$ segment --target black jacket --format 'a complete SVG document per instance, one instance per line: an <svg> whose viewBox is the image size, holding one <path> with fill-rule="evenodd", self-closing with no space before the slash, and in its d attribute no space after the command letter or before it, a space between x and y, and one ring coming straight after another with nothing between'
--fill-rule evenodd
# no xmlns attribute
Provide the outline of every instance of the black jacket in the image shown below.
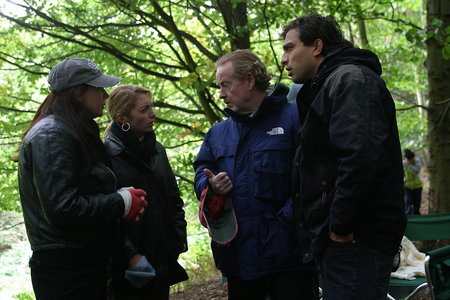
<svg viewBox="0 0 450 300"><path fill-rule="evenodd" d="M105 164L94 161L72 128L52 116L48 116L36 124L25 136L20 151L18 173L19 187L25 223L32 250L60 249L69 248L74 249L100 247L104 247L111 244L118 220L124 215L124 203L122 198L116 191L116 180L114 174Z"/></svg>
<svg viewBox="0 0 450 300"><path fill-rule="evenodd" d="M321 64L314 79L306 82L297 96L297 101L302 128L300 138L300 142L294 162L294 206L298 237L302 240L304 261L309 261L320 251L328 240L328 233L332 231L340 235L354 234L356 240L388 254L394 254L398 249L406 224L406 218L404 213L402 161L393 99L380 76L381 66L376 55L369 51L353 48L341 48L330 53Z"/></svg>
<svg viewBox="0 0 450 300"><path fill-rule="evenodd" d="M153 132L145 137L144 141L140 142L129 132L123 132L115 123L111 129L111 133L105 141L106 148L111 157L113 169L120 186L130 186L147 191L147 205L144 216L140 222L129 222L123 221L121 227L123 242L116 265L117 276L123 276L123 272L128 265L129 260L135 253L144 254L156 270L158 282L170 285L188 279L187 274L183 268L178 264L177 260L180 253L187 251L187 240L185 214L183 208L184 204L180 196L179 190L164 148L155 138Z"/></svg>

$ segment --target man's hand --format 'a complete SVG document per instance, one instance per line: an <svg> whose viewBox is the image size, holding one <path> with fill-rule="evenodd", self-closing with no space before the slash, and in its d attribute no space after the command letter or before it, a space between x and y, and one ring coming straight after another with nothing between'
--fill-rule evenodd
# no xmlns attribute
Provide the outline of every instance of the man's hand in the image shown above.
<svg viewBox="0 0 450 300"><path fill-rule="evenodd" d="M331 240L336 241L334 242L344 243L349 242L354 240L353 233L344 236L340 235L336 235L334 232L330 232L329 236Z"/></svg>
<svg viewBox="0 0 450 300"><path fill-rule="evenodd" d="M208 169L206 168L202 171L207 175L209 183L212 189L212 192L216 195L226 195L232 190L233 186L233 185L226 172L221 172L216 175L215 175Z"/></svg>

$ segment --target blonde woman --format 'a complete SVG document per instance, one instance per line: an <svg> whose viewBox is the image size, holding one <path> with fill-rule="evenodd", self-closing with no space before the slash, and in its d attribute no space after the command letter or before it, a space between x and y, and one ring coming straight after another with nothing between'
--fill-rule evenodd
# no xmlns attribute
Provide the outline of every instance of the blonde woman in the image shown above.
<svg viewBox="0 0 450 300"><path fill-rule="evenodd" d="M146 89L136 85L120 85L113 89L107 102L107 107L110 115L113 120L106 135L105 143L107 151L110 155L114 172L117 176L119 185L132 186L146 191L149 205L140 221L134 224L123 222L121 226L121 242L118 246L114 264L114 272L113 285L115 297L119 299L162 299L168 299L170 285L189 279L187 274L177 261L179 254L187 250L186 225L182 199L164 148L156 139L153 129L156 117L152 102L152 94Z"/></svg>

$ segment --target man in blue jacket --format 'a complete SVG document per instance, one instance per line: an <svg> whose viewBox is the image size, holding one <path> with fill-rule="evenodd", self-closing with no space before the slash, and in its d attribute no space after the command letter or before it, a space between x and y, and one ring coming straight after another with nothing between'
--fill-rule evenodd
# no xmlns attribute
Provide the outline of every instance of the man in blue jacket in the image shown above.
<svg viewBox="0 0 450 300"><path fill-rule="evenodd" d="M232 214L231 219L237 220L237 234L233 233L220 241L214 235L213 229L209 227L212 238L212 250L217 267L228 280L228 299L265 299L269 296L273 299L314 299L315 276L311 266L301 264L297 245L293 231L293 218L292 201L290 197L291 185L291 162L294 155L299 127L298 114L295 105L287 103L286 95L275 95L267 96L266 92L270 79L265 67L258 57L248 50L238 50L220 58L216 64L217 68L216 77L220 90L220 97L227 106L226 111L229 118L213 126L206 136L194 164L196 172L195 189L204 209L202 216L207 220L208 227L215 222L220 227L229 212L225 209L231 206Z"/></svg>
<svg viewBox="0 0 450 300"><path fill-rule="evenodd" d="M294 83L303 83L297 98L299 116L302 127L299 145L294 162L294 204L296 228L302 250L302 257L304 262L316 259L321 267L321 283L325 300L370 299L377 300L386 299L390 273L406 224L404 210L402 160L393 100L381 77L381 65L376 55L368 50L354 48L343 36L338 24L330 17L313 15L298 18L287 25L282 34L284 40L282 61Z"/></svg>

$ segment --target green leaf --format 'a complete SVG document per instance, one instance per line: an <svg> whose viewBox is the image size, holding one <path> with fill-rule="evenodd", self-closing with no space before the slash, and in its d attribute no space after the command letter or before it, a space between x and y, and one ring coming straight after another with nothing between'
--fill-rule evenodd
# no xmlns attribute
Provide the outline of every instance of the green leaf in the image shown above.
<svg viewBox="0 0 450 300"><path fill-rule="evenodd" d="M198 77L199 76L195 73L190 73L189 75L180 79L180 83L183 88L189 87L191 85L197 81Z"/></svg>
<svg viewBox="0 0 450 300"><path fill-rule="evenodd" d="M416 38L416 35L418 30L416 28L412 28L408 30L405 35L407 40L410 42L414 42Z"/></svg>
<svg viewBox="0 0 450 300"><path fill-rule="evenodd" d="M444 34L450 34L450 26L447 26L444 30Z"/></svg>
<svg viewBox="0 0 450 300"><path fill-rule="evenodd" d="M443 58L447 60L450 59L450 45L446 45L442 50L442 54Z"/></svg>
<svg viewBox="0 0 450 300"><path fill-rule="evenodd" d="M430 39L431 38L435 35L434 31L430 30L426 32L426 39Z"/></svg>
<svg viewBox="0 0 450 300"><path fill-rule="evenodd" d="M431 23L433 27L441 27L443 25L443 21L437 18L433 18L432 22Z"/></svg>

